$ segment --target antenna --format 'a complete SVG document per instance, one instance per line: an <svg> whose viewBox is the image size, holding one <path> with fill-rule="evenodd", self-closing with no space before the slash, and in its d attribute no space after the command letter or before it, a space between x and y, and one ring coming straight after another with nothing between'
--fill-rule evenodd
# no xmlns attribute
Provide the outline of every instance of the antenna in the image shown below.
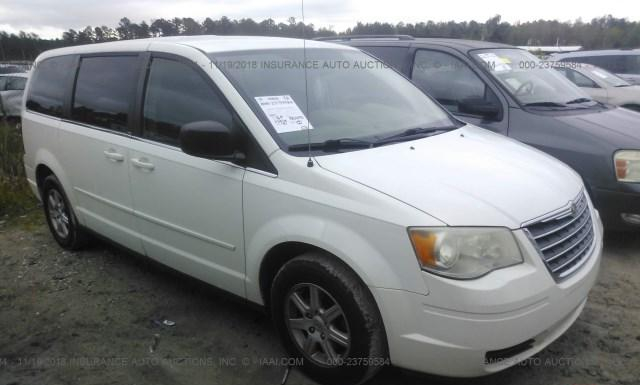
<svg viewBox="0 0 640 385"><path fill-rule="evenodd" d="M303 66L305 85L305 108L307 124L308 157L307 167L313 167L314 163L311 156L311 150L310 127L310 114L309 107L308 86L307 66L306 45L306 28L304 6L304 0L301 0L302 18L302 25L303 31L302 35L303 39Z"/></svg>

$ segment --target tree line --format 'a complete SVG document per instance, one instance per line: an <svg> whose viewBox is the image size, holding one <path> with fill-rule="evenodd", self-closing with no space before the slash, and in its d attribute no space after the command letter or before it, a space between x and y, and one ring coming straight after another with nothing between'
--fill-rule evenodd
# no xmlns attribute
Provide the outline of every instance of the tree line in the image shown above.
<svg viewBox="0 0 640 385"><path fill-rule="evenodd" d="M417 37L440 37L482 40L517 45L579 45L587 49L618 48L640 48L640 22L609 16L595 18L587 23L579 19L572 22L562 22L555 20L540 20L522 23L510 23L502 21L500 15L496 16L484 22L439 22L401 23L395 24L375 22L371 23L359 23L339 34L328 28L317 28L312 24L304 24L292 17L285 22L277 22L272 19L267 19L257 22L250 18L234 19L224 17L214 20L206 17L201 23L191 18L156 19L149 23L145 21L138 23L133 22L127 18L122 18L115 28L104 26L89 26L80 30L70 29L57 39L44 39L35 34L22 32L15 34L0 31L0 61L15 60L32 60L42 51L60 47L120 40L165 36L210 34L221 35L241 35L299 37L313 38L317 37L343 35L405 34Z"/></svg>

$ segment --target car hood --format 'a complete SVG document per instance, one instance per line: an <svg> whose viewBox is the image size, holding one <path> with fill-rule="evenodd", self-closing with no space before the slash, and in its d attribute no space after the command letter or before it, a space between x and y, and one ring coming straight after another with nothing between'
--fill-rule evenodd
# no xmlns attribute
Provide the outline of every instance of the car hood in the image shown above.
<svg viewBox="0 0 640 385"><path fill-rule="evenodd" d="M589 113L561 116L556 118L564 123L576 128L586 130L591 134L600 138L604 141L617 147L640 146L640 113L623 108L617 108L617 107Z"/></svg>
<svg viewBox="0 0 640 385"><path fill-rule="evenodd" d="M451 226L496 226L518 228L524 223L564 206L578 195L583 187L580 177L565 164L539 151L508 138L474 126L468 125L460 129L427 138L370 149L317 157L318 164L325 169L367 186L416 208Z"/></svg>

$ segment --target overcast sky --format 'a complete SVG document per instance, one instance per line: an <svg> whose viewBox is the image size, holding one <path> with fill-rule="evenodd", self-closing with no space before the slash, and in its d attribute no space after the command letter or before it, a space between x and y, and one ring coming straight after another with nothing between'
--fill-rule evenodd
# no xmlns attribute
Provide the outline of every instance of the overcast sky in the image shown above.
<svg viewBox="0 0 640 385"><path fill-rule="evenodd" d="M78 0L1 0L0 5L0 30L15 32L22 30L36 33L43 37L60 37L62 32L70 28L79 29L89 26L106 25L114 28L122 17L127 17L134 22L149 21L157 18L190 17L202 22L207 16L215 19L225 15L231 18L252 18L258 21L268 18L283 22L290 17L301 18L301 2L297 0ZM554 19L565 21L581 18L585 20L609 14L640 21L640 4L638 0L596 1L571 2L554 0L511 1L497 0L462 0L435 3L427 0L305 0L306 21L318 27L331 27L338 33L360 21L365 22L377 21L396 23L400 21L405 22L463 20L484 21L497 14L502 15L503 20L511 22L544 19Z"/></svg>

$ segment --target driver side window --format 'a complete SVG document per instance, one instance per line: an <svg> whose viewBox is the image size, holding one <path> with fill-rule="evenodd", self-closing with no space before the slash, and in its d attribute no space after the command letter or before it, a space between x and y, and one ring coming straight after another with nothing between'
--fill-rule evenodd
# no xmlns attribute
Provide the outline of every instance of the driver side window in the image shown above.
<svg viewBox="0 0 640 385"><path fill-rule="evenodd" d="M188 123L199 121L216 121L232 129L233 115L221 98L202 76L189 66L178 61L161 58L153 58L149 72L144 100L143 125L143 137L166 144L178 146L181 126Z"/></svg>
<svg viewBox="0 0 640 385"><path fill-rule="evenodd" d="M415 56L411 78L421 89L433 97L446 108L453 113L460 113L460 102L467 100L479 100L499 106L499 100L493 91L471 69L466 63L447 53L429 50L418 50Z"/></svg>

